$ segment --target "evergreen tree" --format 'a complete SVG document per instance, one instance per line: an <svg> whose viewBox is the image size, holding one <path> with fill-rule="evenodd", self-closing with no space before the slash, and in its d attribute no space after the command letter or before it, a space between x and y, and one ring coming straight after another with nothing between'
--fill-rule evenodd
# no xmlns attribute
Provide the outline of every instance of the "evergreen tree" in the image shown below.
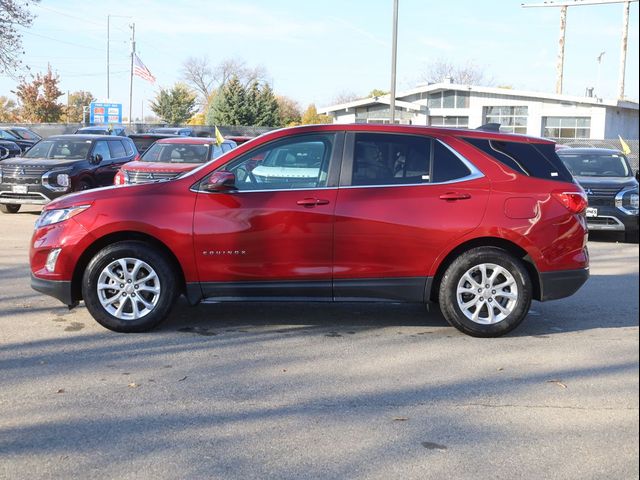
<svg viewBox="0 0 640 480"><path fill-rule="evenodd" d="M186 85L178 83L170 89L161 89L156 96L155 100L151 102L151 110L164 121L170 124L175 125L183 124L189 120L196 111L196 97Z"/></svg>
<svg viewBox="0 0 640 480"><path fill-rule="evenodd" d="M207 123L214 125L251 125L251 120L247 104L247 93L237 76L233 76L220 90L210 105L207 115Z"/></svg>
<svg viewBox="0 0 640 480"><path fill-rule="evenodd" d="M258 112L255 121L255 126L269 126L267 127L281 126L280 121L278 101L269 84L265 84L260 91L258 98Z"/></svg>

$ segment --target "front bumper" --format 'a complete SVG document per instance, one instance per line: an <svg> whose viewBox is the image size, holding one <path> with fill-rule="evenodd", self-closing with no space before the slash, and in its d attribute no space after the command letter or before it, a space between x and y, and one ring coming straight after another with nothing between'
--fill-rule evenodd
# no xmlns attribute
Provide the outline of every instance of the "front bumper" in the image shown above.
<svg viewBox="0 0 640 480"><path fill-rule="evenodd" d="M72 289L72 285L71 281L48 280L37 277L31 273L31 287L38 292L51 296L59 300L64 304L72 308L79 302L73 300Z"/></svg>
<svg viewBox="0 0 640 480"><path fill-rule="evenodd" d="M579 290L582 285L589 279L589 268L582 268L582 269L545 272L540 273L541 301L546 301L564 298L572 295Z"/></svg>
<svg viewBox="0 0 640 480"><path fill-rule="evenodd" d="M637 231L639 228L638 215L626 214L616 207L609 206L603 207L598 207L598 217L587 217L587 225L589 230L594 231L605 231L628 232Z"/></svg>
<svg viewBox="0 0 640 480"><path fill-rule="evenodd" d="M0 203L7 204L24 204L45 205L54 199L70 192L56 192L46 188L42 184L17 182L15 183L4 183L0 184ZM14 191L14 186L27 187L27 193L18 193Z"/></svg>

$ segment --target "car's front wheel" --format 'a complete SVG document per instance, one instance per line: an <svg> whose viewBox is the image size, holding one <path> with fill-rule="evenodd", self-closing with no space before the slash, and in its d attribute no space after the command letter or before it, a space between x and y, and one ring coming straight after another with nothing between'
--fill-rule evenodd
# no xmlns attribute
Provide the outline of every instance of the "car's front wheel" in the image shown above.
<svg viewBox="0 0 640 480"><path fill-rule="evenodd" d="M532 286L529 274L522 261L504 250L493 247L481 247L467 251L454 260L447 269L441 281L439 293L441 311L449 323L464 333L479 337L496 337L506 334L518 326L526 317L532 301Z"/></svg>
<svg viewBox="0 0 640 480"><path fill-rule="evenodd" d="M99 251L88 264L83 277L82 292L86 307L94 318L102 325L108 329L120 332L138 332L150 330L161 322L168 316L177 296L177 287L176 274L166 256L152 246L138 241L127 241L113 244Z"/></svg>
<svg viewBox="0 0 640 480"><path fill-rule="evenodd" d="M0 204L0 210L4 213L14 214L18 212L20 209L21 205L19 204Z"/></svg>

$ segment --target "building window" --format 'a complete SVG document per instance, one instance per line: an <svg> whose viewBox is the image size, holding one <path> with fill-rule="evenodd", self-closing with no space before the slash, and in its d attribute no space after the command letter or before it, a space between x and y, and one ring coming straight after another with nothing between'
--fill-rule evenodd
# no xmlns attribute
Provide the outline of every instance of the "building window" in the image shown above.
<svg viewBox="0 0 640 480"><path fill-rule="evenodd" d="M543 136L550 138L566 138L571 139L590 138L590 117L543 117Z"/></svg>
<svg viewBox="0 0 640 480"><path fill-rule="evenodd" d="M447 91L441 91L428 94L428 108L469 108L469 92L450 90Z"/></svg>
<svg viewBox="0 0 640 480"><path fill-rule="evenodd" d="M448 117L440 116L430 116L430 126L443 126L459 128L468 128L468 123L469 117L465 116L446 116Z"/></svg>
<svg viewBox="0 0 640 480"><path fill-rule="evenodd" d="M497 107L485 107L485 123L500 123L500 132L525 134L527 133L527 125L528 107L524 106L511 107L505 106L499 106Z"/></svg>

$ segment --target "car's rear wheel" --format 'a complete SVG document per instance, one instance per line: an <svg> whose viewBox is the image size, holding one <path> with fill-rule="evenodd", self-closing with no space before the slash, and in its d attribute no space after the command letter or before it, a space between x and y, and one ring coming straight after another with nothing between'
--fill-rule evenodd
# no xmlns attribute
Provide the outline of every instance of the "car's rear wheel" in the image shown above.
<svg viewBox="0 0 640 480"><path fill-rule="evenodd" d="M168 316L177 296L177 288L176 273L165 255L152 246L139 241L128 241L115 243L99 251L92 259L84 272L82 288L83 299L88 310L99 323L108 329L120 332L138 332L150 330L161 322Z"/></svg>
<svg viewBox="0 0 640 480"><path fill-rule="evenodd" d="M18 212L20 209L21 205L19 204L0 204L0 210L4 213L14 214Z"/></svg>
<svg viewBox="0 0 640 480"><path fill-rule="evenodd" d="M467 251L454 260L447 269L441 281L439 295L441 311L449 323L464 333L479 337L496 337L506 334L518 326L526 317L532 301L532 284L527 270L521 260L501 249L493 247L481 247Z"/></svg>

